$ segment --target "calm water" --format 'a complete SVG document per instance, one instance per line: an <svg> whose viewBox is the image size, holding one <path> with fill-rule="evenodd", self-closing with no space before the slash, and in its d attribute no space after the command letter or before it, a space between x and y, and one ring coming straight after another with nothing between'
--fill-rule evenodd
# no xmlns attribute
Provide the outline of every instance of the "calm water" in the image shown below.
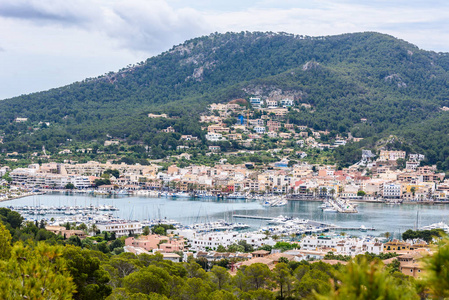
<svg viewBox="0 0 449 300"><path fill-rule="evenodd" d="M312 202L294 201L283 207L265 208L257 201L229 200L204 200L138 197L106 197L102 196L68 195L52 194L54 195L41 195L28 197L0 203L0 207L24 205L34 205L57 206L61 205L72 206L77 205L81 206L96 205L113 205L120 209L114 215L126 219L143 219L164 218L173 219L185 224L222 219L250 224L254 230L266 225L266 221L232 218L232 214L239 214L275 217L280 215L296 217L331 223L346 227L358 227L363 226L377 228L372 234L376 235L388 231L398 236L402 232L408 229L414 229L418 220L419 227L442 221L449 222L449 205L417 205L413 204L391 205L368 203L362 203L358 205L359 214L347 214L325 213L319 208L320 202ZM51 215L43 217L52 218Z"/></svg>

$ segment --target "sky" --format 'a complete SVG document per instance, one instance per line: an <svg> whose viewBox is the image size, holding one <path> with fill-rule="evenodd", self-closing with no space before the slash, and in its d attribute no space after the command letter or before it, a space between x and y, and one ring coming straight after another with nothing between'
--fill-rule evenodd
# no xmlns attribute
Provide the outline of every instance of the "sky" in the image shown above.
<svg viewBox="0 0 449 300"><path fill-rule="evenodd" d="M0 0L0 99L55 88L120 69L159 54L186 40L216 32L264 31L283 32L313 36L323 36L354 32L373 31L389 34L414 44L422 49L449 53L449 2L437 0L422 1L414 0L307 0L115 0Z"/></svg>

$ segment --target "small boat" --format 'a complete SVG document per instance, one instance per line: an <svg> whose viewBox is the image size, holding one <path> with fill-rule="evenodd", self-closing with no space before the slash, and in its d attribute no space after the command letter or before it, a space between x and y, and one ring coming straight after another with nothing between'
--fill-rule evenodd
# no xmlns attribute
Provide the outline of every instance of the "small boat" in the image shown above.
<svg viewBox="0 0 449 300"><path fill-rule="evenodd" d="M323 212L328 213L336 213L339 211L335 208L330 207L328 208L323 209Z"/></svg>
<svg viewBox="0 0 449 300"><path fill-rule="evenodd" d="M172 194L172 197L181 198L189 198L192 196L188 193L184 192L180 192Z"/></svg>
<svg viewBox="0 0 449 300"><path fill-rule="evenodd" d="M239 199L244 200L248 197L244 194L240 193L233 193L226 196L227 199L237 199L235 200Z"/></svg>

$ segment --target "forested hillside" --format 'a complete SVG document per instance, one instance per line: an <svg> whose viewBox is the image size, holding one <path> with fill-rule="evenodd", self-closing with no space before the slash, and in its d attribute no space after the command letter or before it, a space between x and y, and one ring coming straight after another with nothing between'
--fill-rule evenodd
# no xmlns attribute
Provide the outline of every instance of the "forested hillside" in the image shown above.
<svg viewBox="0 0 449 300"><path fill-rule="evenodd" d="M40 222L24 221L18 213L5 208L0 208L0 277L0 299L106 299L110 300L131 299L195 299L199 300L218 299L247 299L251 300L266 299L398 299L445 299L449 294L446 268L449 261L449 241L444 237L434 248L435 252L422 261L422 269L426 276L416 279L400 272L400 263L396 259L386 265L380 260L397 256L389 253L378 255L370 253L361 254L353 258L329 253L326 257L333 260L318 261L294 260L287 253L279 258L279 262L271 267L259 262L241 266L237 271L228 269L240 262L236 256L209 262L205 257L191 258L186 262L176 262L165 260L163 254L156 252L150 255L146 253L137 255L123 250L125 236L118 238L105 232L96 232L91 236L82 240L76 235L66 238L46 230L44 219ZM89 230L84 223L76 227L81 230ZM66 223L68 229L76 224Z"/></svg>
<svg viewBox="0 0 449 300"><path fill-rule="evenodd" d="M159 130L173 125L179 134L191 134L201 137L205 134L196 120L209 102L225 102L240 97L245 98L254 95L265 97L271 92L294 95L297 101L312 105L312 110L291 111L288 116L290 122L320 130L336 131L343 134L350 132L356 137L381 137L392 133L406 138L405 146L423 152L429 157L429 163L439 162L441 168L449 169L449 161L445 162L449 149L448 135L449 129L445 126L448 112L440 110L449 104L449 54L421 50L406 42L380 33L360 33L314 38L281 33L237 33L215 34L190 40L146 61L109 74L47 91L0 101L0 133L3 137L2 151L30 152L45 147L51 151L68 142L86 142L94 139L102 141L108 137L124 139L130 144L142 143L151 147L157 145L176 146L177 135L159 134ZM146 116L150 113L168 113L173 119L151 119ZM17 117L29 119L22 123L13 122ZM367 119L366 123L360 123L361 118Z"/></svg>

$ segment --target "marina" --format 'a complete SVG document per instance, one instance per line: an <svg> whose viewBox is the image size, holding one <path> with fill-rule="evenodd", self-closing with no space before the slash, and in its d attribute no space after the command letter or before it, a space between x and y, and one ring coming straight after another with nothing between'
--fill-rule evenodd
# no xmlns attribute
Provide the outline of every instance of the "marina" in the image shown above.
<svg viewBox="0 0 449 300"><path fill-rule="evenodd" d="M413 204L387 205L379 203L358 203L356 214L334 213L324 213L317 203L313 201L292 201L281 207L263 207L260 200L247 200L200 198L155 198L144 196L105 196L83 195L46 194L26 197L0 203L0 207L17 206L76 207L105 206L109 205L118 209L105 212L113 217L128 220L172 220L184 225L188 225L223 220L230 223L235 223L239 220L245 219L245 223L249 225L249 230L257 230L268 225L269 222L281 215L290 218L313 220L320 223L336 225L333 230L338 231L348 231L352 235L359 235L368 233L359 230L363 224L371 234L378 235L388 232L397 237L403 232L409 229L414 229L440 222L448 223L449 207L445 205L425 205ZM47 220L58 217L58 215L27 215L26 219L43 219ZM368 230L375 227L375 231ZM420 214L417 219L417 210ZM64 216L73 218L76 216Z"/></svg>
<svg viewBox="0 0 449 300"><path fill-rule="evenodd" d="M50 215L74 215L79 214L83 215L88 214L94 214L102 212L107 212L118 211L118 209L112 205L104 205L96 206L92 205L83 207L79 206L30 206L27 205L23 206L6 206L10 209L18 212L24 215L43 215L41 216Z"/></svg>

